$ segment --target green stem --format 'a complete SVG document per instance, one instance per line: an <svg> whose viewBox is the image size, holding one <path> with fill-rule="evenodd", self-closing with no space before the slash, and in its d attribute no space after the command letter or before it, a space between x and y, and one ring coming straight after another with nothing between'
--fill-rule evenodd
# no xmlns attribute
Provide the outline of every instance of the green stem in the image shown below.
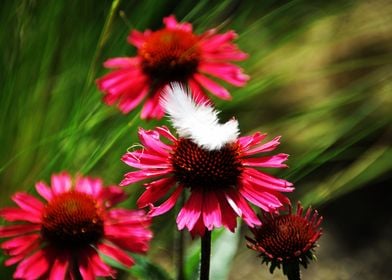
<svg viewBox="0 0 392 280"><path fill-rule="evenodd" d="M288 280L301 280L301 275L299 266L299 262L297 261L293 262L292 262L288 264L287 265L287 276Z"/></svg>
<svg viewBox="0 0 392 280"><path fill-rule="evenodd" d="M206 230L204 235L201 239L201 250L200 271L200 280L209 280L210 261L211 249L211 231Z"/></svg>

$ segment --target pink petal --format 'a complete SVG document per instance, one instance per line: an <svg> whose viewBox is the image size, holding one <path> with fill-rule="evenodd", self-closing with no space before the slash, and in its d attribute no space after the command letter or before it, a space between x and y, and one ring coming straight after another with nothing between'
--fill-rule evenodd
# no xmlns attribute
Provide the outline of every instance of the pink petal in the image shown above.
<svg viewBox="0 0 392 280"><path fill-rule="evenodd" d="M48 201L50 201L52 199L53 195L52 190L43 182L37 182L35 186L37 192L44 198Z"/></svg>
<svg viewBox="0 0 392 280"><path fill-rule="evenodd" d="M152 97L147 98L146 102L143 107L141 114L141 118L143 119L147 119L156 118L156 117L162 115L163 117L163 110L160 105L161 88L152 93Z"/></svg>
<svg viewBox="0 0 392 280"><path fill-rule="evenodd" d="M196 236L204 236L206 229L202 216L201 214L199 218L190 232L193 239Z"/></svg>
<svg viewBox="0 0 392 280"><path fill-rule="evenodd" d="M146 39L151 33L151 31L149 30L144 31L146 32L140 32L136 30L132 30L128 37L127 38L128 43L132 44L133 45L138 48L140 48L144 43Z"/></svg>
<svg viewBox="0 0 392 280"><path fill-rule="evenodd" d="M29 233L35 231L39 231L41 227L41 225L37 224L27 224L25 225L16 225L4 226L0 226L0 237L2 238L15 236Z"/></svg>
<svg viewBox="0 0 392 280"><path fill-rule="evenodd" d="M173 142L176 142L177 140L177 139L170 131L166 126L160 126L162 127L157 127L154 129L160 133L158 134L160 134Z"/></svg>
<svg viewBox="0 0 392 280"><path fill-rule="evenodd" d="M228 63L205 63L198 66L201 72L209 74L215 77L223 80L235 86L241 87L245 85L249 79L249 76L244 74L241 69L241 68L235 65Z"/></svg>
<svg viewBox="0 0 392 280"><path fill-rule="evenodd" d="M275 137L273 140L266 143L260 146L249 150L245 152L245 155L252 155L258 153L267 152L275 150L276 147L280 144L280 140L281 136L277 136L279 137Z"/></svg>
<svg viewBox="0 0 392 280"><path fill-rule="evenodd" d="M210 192L205 192L203 198L203 219L204 223L207 228L207 229L211 231L214 227L218 227L222 226L222 215L219 202L215 194L216 193L212 191Z"/></svg>
<svg viewBox="0 0 392 280"><path fill-rule="evenodd" d="M35 215L39 215L41 214L44 207L44 205L41 201L34 197L26 193L25 193L20 192L13 195L12 199L18 206L24 210L34 212Z"/></svg>
<svg viewBox="0 0 392 280"><path fill-rule="evenodd" d="M5 220L10 221L25 221L33 223L41 223L42 216L39 212L39 214L31 212L29 212L19 208L2 208L4 209L0 209L0 216L4 218Z"/></svg>
<svg viewBox="0 0 392 280"><path fill-rule="evenodd" d="M157 207L151 206L151 211L150 209L149 215L152 217L160 215L165 213L171 209L175 204L183 189L182 185L176 188L176 189L173 193L169 198L168 200L167 200L159 206Z"/></svg>
<svg viewBox="0 0 392 280"><path fill-rule="evenodd" d="M93 267L90 263L89 259L91 258L92 254L96 254L97 253L91 250L88 250L88 252L85 252L79 255L78 257L79 271L83 279L84 280L95 280L95 274L93 268ZM73 276L76 278L78 277Z"/></svg>
<svg viewBox="0 0 392 280"><path fill-rule="evenodd" d="M165 175L172 172L170 168L166 170L141 170L137 171L129 172L124 175L126 177L120 182L120 186L124 186L149 178L162 175Z"/></svg>
<svg viewBox="0 0 392 280"><path fill-rule="evenodd" d="M65 279L66 274L69 266L69 259L59 256L53 263L51 271L50 270L49 280L56 280Z"/></svg>
<svg viewBox="0 0 392 280"><path fill-rule="evenodd" d="M128 268L132 266L134 264L134 260L123 251L117 247L111 246L107 244L102 243L98 245L98 250L104 254L112 258L122 264Z"/></svg>
<svg viewBox="0 0 392 280"><path fill-rule="evenodd" d="M272 176L262 172L256 170L251 168L244 168L243 172L241 176L243 180L248 182L251 184L255 184L267 189L284 192L290 192L294 190L295 189L291 187L292 183L282 179L276 178Z"/></svg>
<svg viewBox="0 0 392 280"><path fill-rule="evenodd" d="M16 270L14 274L14 278L33 279L38 279L44 274L48 271L50 264L45 252L42 250L37 251L37 252L25 259L18 265Z"/></svg>
<svg viewBox="0 0 392 280"><path fill-rule="evenodd" d="M264 139L267 135L268 134L261 134L260 132L256 132L255 134L248 136L239 137L238 139L238 143L239 143L243 151L241 152L245 155L248 155L247 151L246 151L249 147L254 145L258 143Z"/></svg>
<svg viewBox="0 0 392 280"><path fill-rule="evenodd" d="M109 68L125 68L129 67L136 66L140 63L140 58L138 57L117 57L115 58L109 59L104 62L104 67Z"/></svg>
<svg viewBox="0 0 392 280"><path fill-rule="evenodd" d="M170 29L174 29L174 30L178 29L189 32L192 32L192 25L189 23L178 23L174 15L169 15L171 16L165 17L163 20L164 25L165 23L166 28Z"/></svg>
<svg viewBox="0 0 392 280"><path fill-rule="evenodd" d="M255 225L260 225L261 223L260 221L253 210L248 204L243 197L236 192L237 191L229 190L226 194L226 198L228 202L233 209L237 214L238 215L243 218L246 223L251 227Z"/></svg>
<svg viewBox="0 0 392 280"><path fill-rule="evenodd" d="M118 106L121 111L125 113L127 113L131 111L142 102L143 99L147 96L149 89L145 84L142 85L145 86L141 88L135 96L129 96L129 95L121 99Z"/></svg>
<svg viewBox="0 0 392 280"><path fill-rule="evenodd" d="M103 184L101 179L88 177L77 176L75 184L75 190L84 193L91 195L94 197L98 197L102 190L102 186Z"/></svg>
<svg viewBox="0 0 392 280"><path fill-rule="evenodd" d="M190 196L188 200L183 207L179 213L176 220L178 229L182 230L185 226L191 231L195 225L201 215L203 200L203 193L200 191L193 191Z"/></svg>
<svg viewBox="0 0 392 280"><path fill-rule="evenodd" d="M259 191L255 189L249 184L243 184L240 188L239 190L240 194L244 196L245 198L246 199L255 205L267 212L274 212L275 210L283 205L279 200L279 199L272 194L268 192L264 191Z"/></svg>
<svg viewBox="0 0 392 280"><path fill-rule="evenodd" d="M5 241L1 244L1 248L6 251L8 255L12 255L12 256L21 254L25 254L31 251L33 247L34 248L37 247L38 242L40 239L40 235L38 234L33 234L31 235L26 235L13 238L9 240Z"/></svg>
<svg viewBox="0 0 392 280"><path fill-rule="evenodd" d="M229 93L226 89L210 79L200 74L197 74L197 72L194 76L195 80L208 90L213 94L222 99L226 100L230 100L232 98L231 97Z"/></svg>
<svg viewBox="0 0 392 280"><path fill-rule="evenodd" d="M90 256L89 263L92 267L95 275L98 276L106 277L108 276L114 279L115 279L115 273L117 273L108 266L108 265L103 262L98 254L93 254Z"/></svg>
<svg viewBox="0 0 392 280"><path fill-rule="evenodd" d="M165 195L169 191L171 187L175 185L175 179L172 177L168 178L164 178L153 182L148 184L146 188L146 190L139 198L137 202L137 207L142 208L154 203Z"/></svg>
<svg viewBox="0 0 392 280"><path fill-rule="evenodd" d="M283 168L287 167L287 165L282 163L287 160L289 155L281 153L276 155L264 157L254 158L250 158L242 159L242 162L243 166L263 167L268 168Z"/></svg>
<svg viewBox="0 0 392 280"><path fill-rule="evenodd" d="M166 144L161 141L159 136L160 136L158 132L154 130L149 130L139 129L138 133L141 144L142 144L147 148L151 150L156 152L156 153L167 157L172 149L172 147Z"/></svg>
<svg viewBox="0 0 392 280"><path fill-rule="evenodd" d="M52 174L51 180L51 184L52 190L54 194L60 194L66 192L70 190L72 185L72 180L70 176L65 172L62 173L53 175Z"/></svg>
<svg viewBox="0 0 392 280"><path fill-rule="evenodd" d="M128 196L124 191L123 189L117 186L109 186L101 189L100 198L105 201L105 207L109 208L125 200Z"/></svg>
<svg viewBox="0 0 392 280"><path fill-rule="evenodd" d="M195 80L191 78L188 82L193 96L193 98L197 104L209 104L213 105L211 101L207 96L199 85Z"/></svg>
<svg viewBox="0 0 392 280"><path fill-rule="evenodd" d="M229 205L225 196L222 192L217 193L217 194L219 202L222 215L222 224L228 229L233 232L234 232L235 228L236 228L237 224L236 218L237 216L234 211Z"/></svg>

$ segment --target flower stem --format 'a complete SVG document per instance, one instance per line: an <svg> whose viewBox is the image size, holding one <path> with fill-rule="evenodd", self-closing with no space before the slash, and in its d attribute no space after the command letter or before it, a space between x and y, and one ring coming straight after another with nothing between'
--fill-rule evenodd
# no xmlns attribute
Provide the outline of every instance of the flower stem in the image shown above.
<svg viewBox="0 0 392 280"><path fill-rule="evenodd" d="M288 280L301 280L301 275L299 266L299 262L297 261L295 261L288 264L287 269L287 276Z"/></svg>
<svg viewBox="0 0 392 280"><path fill-rule="evenodd" d="M201 239L201 251L200 272L200 280L209 280L210 261L211 249L211 231L206 230L204 235Z"/></svg>

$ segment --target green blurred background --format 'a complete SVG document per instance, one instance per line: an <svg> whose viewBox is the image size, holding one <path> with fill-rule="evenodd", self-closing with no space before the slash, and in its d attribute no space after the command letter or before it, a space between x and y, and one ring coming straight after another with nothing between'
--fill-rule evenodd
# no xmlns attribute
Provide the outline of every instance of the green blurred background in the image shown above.
<svg viewBox="0 0 392 280"><path fill-rule="evenodd" d="M163 16L175 14L178 19L192 22L197 34L215 26L223 31L233 29L240 35L236 42L251 57L240 65L252 77L247 87L239 89L228 86L233 96L232 103L215 100L224 120L236 115L243 135L258 130L269 133L270 137L282 134L282 144L279 151L291 154L288 169L278 173L296 184L296 190L290 198L318 208L325 218L317 262L304 272L304 279L392 279L389 261L392 257L391 178L392 157L391 144L392 3L386 0L329 1L317 0L287 1L281 0L249 1L153 1L33 0L5 1L0 3L0 44L1 48L0 95L0 206L11 205L9 195L19 190L32 191L34 183L42 179L48 181L52 173L65 170L102 177L107 184L118 183L128 168L120 160L121 155L137 141L137 127L151 128L163 122L142 122L137 117L138 111L125 115L101 102L102 95L95 87L94 80L106 72L101 65L104 60L111 57L135 55L135 49L126 43L126 37L131 29L161 28ZM246 250L243 236L249 232L243 227L234 235L221 231L217 232L213 249L212 279L285 279L279 270L272 276L252 251ZM148 256L139 259L139 265L129 271L121 271L121 279L171 279L176 275L174 213L154 219L155 238ZM198 241L186 237L187 250L186 273L188 279L193 279L197 269ZM132 198L124 205L133 208L142 188L136 185L126 188ZM0 279L10 279L14 268L0 266Z"/></svg>

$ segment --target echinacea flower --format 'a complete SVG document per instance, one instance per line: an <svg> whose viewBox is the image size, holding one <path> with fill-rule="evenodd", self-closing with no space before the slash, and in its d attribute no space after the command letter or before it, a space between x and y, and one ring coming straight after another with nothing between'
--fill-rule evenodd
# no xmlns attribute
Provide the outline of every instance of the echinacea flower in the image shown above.
<svg viewBox="0 0 392 280"><path fill-rule="evenodd" d="M313 249L316 247L316 242L322 234L321 226L322 218L315 209L315 212L309 207L304 215L301 203L298 203L296 212L292 213L291 207L289 207L289 212L285 214L279 214L263 215L263 224L259 227L249 228L255 237L245 237L248 241L247 246L251 249L259 253L265 263L270 264L270 272L273 273L274 269L282 265L284 274L288 276L288 279L300 279L299 268L299 264L303 265L306 269L310 260L314 259Z"/></svg>
<svg viewBox="0 0 392 280"><path fill-rule="evenodd" d="M260 221L248 203L248 201L270 213L290 202L281 192L289 192L293 191L292 184L282 179L276 178L255 168L284 168L288 154L282 154L260 156L260 154L272 151L278 146L280 137L276 137L271 141L261 144L267 134L256 133L250 136L238 137L238 124L237 120L231 120L224 124L219 124L216 111L209 104L196 105L183 87L174 83L164 96L162 104L169 115L178 134L178 139L164 126L151 130L139 129L139 137L143 148L128 152L121 158L125 163L139 170L127 173L120 185L124 186L146 179L152 179L152 182L146 184L146 190L137 201L138 207L151 206L150 215L155 216L165 213L172 208L183 191L188 190L191 194L177 216L177 223L179 231L186 227L194 235L203 235L206 227L209 231L216 227L224 226L233 232L236 226L236 216L242 217L249 226L259 225ZM155 203L169 194L168 199L159 206L154 206Z"/></svg>
<svg viewBox="0 0 392 280"><path fill-rule="evenodd" d="M179 23L173 15L162 19L165 27L156 31L147 30L144 32L132 31L128 37L128 42L137 48L137 57L120 57L109 59L104 63L105 68L115 69L97 80L98 87L105 95L104 100L106 104L111 105L116 104L122 112L127 113L132 110L145 99L146 100L141 113L141 119L161 118L164 114L159 102L162 90L167 84L174 81L188 83L199 100L207 100L202 88L206 89L219 98L227 100L231 98L229 92L210 77L217 78L235 86L244 86L249 78L243 73L241 68L230 62L245 60L247 55L239 50L232 41L236 38L235 31L229 31L219 35L214 28L199 35L194 33L190 23Z"/></svg>
<svg viewBox="0 0 392 280"><path fill-rule="evenodd" d="M152 233L149 229L150 219L142 210L135 211L112 207L126 198L123 190L116 186L112 186L104 188L100 179L78 176L73 184L72 178L64 172L51 177L51 187L42 182L38 182L35 187L37 192L46 200L44 201L24 192L17 192L11 199L19 206L0 209L0 216L7 221L19 223L12 225L0 226L0 238L12 238L3 242L0 246L10 258L5 261L6 267L18 263L16 270L13 276L17 279L48 279L53 280L70 279L81 279L88 280L108 276L114 277L115 271L101 259L101 255L105 255L127 267L134 265L134 260L127 252L143 253L147 251L149 242L152 237Z"/></svg>

